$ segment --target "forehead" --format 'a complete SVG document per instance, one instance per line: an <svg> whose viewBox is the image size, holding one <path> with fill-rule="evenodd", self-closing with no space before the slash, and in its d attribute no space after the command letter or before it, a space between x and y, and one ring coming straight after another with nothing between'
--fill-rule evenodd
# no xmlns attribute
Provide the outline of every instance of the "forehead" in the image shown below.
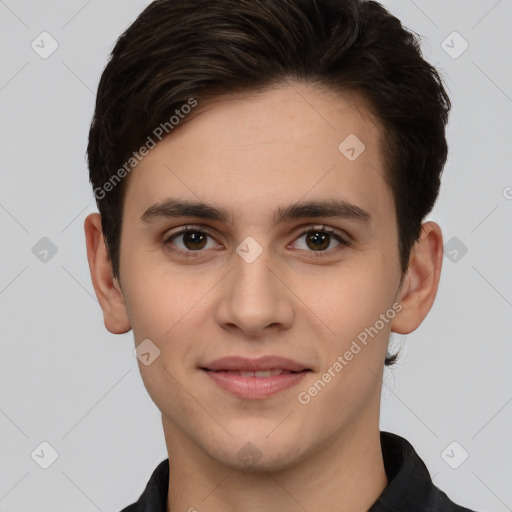
<svg viewBox="0 0 512 512"><path fill-rule="evenodd" d="M358 202L360 207L382 209L392 207L392 199L384 178L384 164L381 153L382 130L361 97L354 93L339 94L321 87L296 83L288 83L258 92L219 97L198 105L192 116L149 152L129 176L125 200L126 207L141 215L143 208L172 196L191 199L210 200L254 221L265 214L271 204L281 206L298 200L334 196Z"/></svg>

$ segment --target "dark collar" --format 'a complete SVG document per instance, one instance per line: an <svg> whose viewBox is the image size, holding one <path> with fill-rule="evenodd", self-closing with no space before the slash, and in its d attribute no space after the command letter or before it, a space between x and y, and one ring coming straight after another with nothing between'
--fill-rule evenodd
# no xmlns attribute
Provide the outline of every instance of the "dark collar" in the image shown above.
<svg viewBox="0 0 512 512"><path fill-rule="evenodd" d="M456 504L449 499L447 495L433 484L430 475L426 466L413 447L405 438L389 432L381 431L380 436L385 469L389 482L386 488L368 512L475 512Z"/></svg>
<svg viewBox="0 0 512 512"><path fill-rule="evenodd" d="M427 468L410 443L405 439L393 433L381 431L380 436L385 468L389 480L389 484L368 512L475 512L452 502L445 493L440 490L433 484ZM166 508L169 479L169 459L164 459L154 470L144 491L137 502L125 508L120 512L166 512Z"/></svg>

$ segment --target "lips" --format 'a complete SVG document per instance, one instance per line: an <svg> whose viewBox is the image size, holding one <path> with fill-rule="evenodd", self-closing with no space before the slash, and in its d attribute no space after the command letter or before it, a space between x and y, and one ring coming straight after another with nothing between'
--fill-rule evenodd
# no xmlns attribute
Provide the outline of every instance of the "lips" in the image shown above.
<svg viewBox="0 0 512 512"><path fill-rule="evenodd" d="M240 357L226 357L210 362L201 368L213 383L231 395L247 400L257 400L266 399L287 389L296 386L311 370L300 363L289 359L276 356L265 356L257 359L251 359Z"/></svg>

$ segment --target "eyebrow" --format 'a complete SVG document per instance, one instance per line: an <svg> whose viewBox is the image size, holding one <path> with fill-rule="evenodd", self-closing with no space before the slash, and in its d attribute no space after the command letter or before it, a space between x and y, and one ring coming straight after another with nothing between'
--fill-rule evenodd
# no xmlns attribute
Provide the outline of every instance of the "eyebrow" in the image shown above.
<svg viewBox="0 0 512 512"><path fill-rule="evenodd" d="M274 225L303 218L321 218L346 219L358 221L365 224L371 224L372 218L370 214L359 207L341 199L331 199L329 200L302 201L283 207L279 207L274 211L273 218ZM169 198L148 208L141 217L144 222L150 222L155 219L164 218L194 217L203 219L214 220L231 224L232 216L229 211L224 208L198 201L182 200Z"/></svg>

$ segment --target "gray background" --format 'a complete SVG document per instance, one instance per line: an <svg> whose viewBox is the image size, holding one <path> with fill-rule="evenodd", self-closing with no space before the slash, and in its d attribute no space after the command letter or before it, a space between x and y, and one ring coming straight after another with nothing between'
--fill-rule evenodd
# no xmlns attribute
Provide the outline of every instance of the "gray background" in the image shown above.
<svg viewBox="0 0 512 512"><path fill-rule="evenodd" d="M167 457L159 413L142 384L133 352L132 334L114 336L105 331L88 273L82 221L95 207L85 161L86 142L98 79L116 38L149 2L140 0L0 0L0 156L0 318L1 340L0 375L0 512L117 511L138 498L157 463ZM438 204L430 217L442 225L447 246L438 300L424 324L410 336L393 338L391 350L404 346L398 367L385 371L381 428L403 435L412 443L429 468L435 483L456 502L481 511L512 511L512 443L510 439L512 419L511 342L512 284L511 260L512 200L511 145L512 141L511 0L389 0L384 3L404 24L423 36L425 57L442 71L454 103L448 134L451 151ZM59 456L47 470L40 467L51 451L39 443L48 442ZM32 41L40 53L52 49L47 31L58 44L56 52L44 59L31 47ZM464 449L470 456L455 470L463 458Z"/></svg>

